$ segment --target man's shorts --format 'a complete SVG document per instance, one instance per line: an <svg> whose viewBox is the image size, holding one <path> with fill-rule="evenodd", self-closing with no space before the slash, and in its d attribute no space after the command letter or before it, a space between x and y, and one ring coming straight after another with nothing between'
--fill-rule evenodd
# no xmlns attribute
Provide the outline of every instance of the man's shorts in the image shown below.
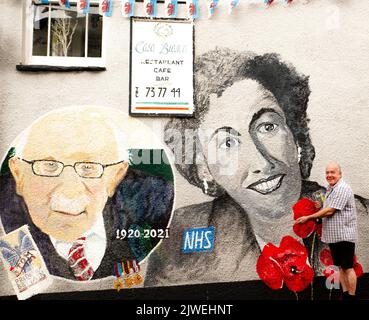
<svg viewBox="0 0 369 320"><path fill-rule="evenodd" d="M353 268L354 261L355 247L355 243L351 242L343 241L341 242L333 243L329 244L334 265L335 265L342 268L343 269L348 269Z"/></svg>

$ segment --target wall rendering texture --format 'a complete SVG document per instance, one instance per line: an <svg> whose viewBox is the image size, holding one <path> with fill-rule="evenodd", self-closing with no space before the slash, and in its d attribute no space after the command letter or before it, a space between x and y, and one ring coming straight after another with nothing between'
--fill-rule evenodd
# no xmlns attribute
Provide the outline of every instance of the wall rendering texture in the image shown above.
<svg viewBox="0 0 369 320"><path fill-rule="evenodd" d="M233 175L216 175L226 162L210 164L205 171L199 164L196 175L183 167L173 166L174 180L174 211L170 227L173 237L163 240L161 247L142 263L141 270L147 286L258 280L256 265L263 246L270 241L279 247L282 237L290 235L299 240L293 229L292 206L303 197L313 198L314 192L325 190L325 165L333 161L340 162L344 180L351 186L356 198L359 238L357 248L357 258L365 273L369 273L369 257L366 249L369 242L368 222L369 175L364 168L369 167L369 133L367 124L369 99L367 84L369 80L368 25L369 10L365 0L297 1L287 8L278 2L268 9L257 3L241 3L230 16L222 6L211 19L207 19L205 1L201 1L201 16L195 23L195 91L197 96L205 95L209 100L209 111L201 114L202 123L208 130L225 126L235 128L244 137L249 135L249 140L240 140L246 151L237 158L240 164ZM99 105L113 108L128 116L130 28L129 20L121 16L117 0L111 17L104 20L106 31L106 71L92 72L21 72L15 70L22 57L22 1L3 0L0 5L2 16L0 24L0 153L4 158L18 134L45 113L72 105ZM214 247L212 252L183 253L184 229L215 227ZM82 284L68 279L56 278L46 292L80 291L113 289L114 273L110 277ZM241 178L251 165L265 161L274 168L268 184L256 186L253 194L244 193ZM164 117L143 117L138 120L149 127L160 140L167 142L169 152L175 145L163 135L173 122ZM312 233L305 243L308 255L316 257L311 263L319 277L326 267L318 257L325 247ZM10 295L14 293L3 266L0 270L0 295ZM303 147L299 129L292 128L298 122L309 127L309 142ZM307 110L301 116L288 109L290 92L296 95L293 102ZM236 138L229 140L229 130L216 140L218 144L227 138L226 145L238 143ZM263 192L274 195L273 182L283 194L266 198ZM256 107L273 110L253 118L257 112ZM269 141L261 134L275 130L276 134ZM212 190L212 178L222 190ZM311 167L302 169L301 161L309 162ZM221 83L228 75L233 85ZM178 119L177 127L191 125ZM268 104L260 105L262 100L269 95ZM185 6L180 5L180 16L184 16ZM246 187L260 180L256 179L248 181ZM138 14L142 13L141 3L137 3ZM298 147L306 151L300 158ZM267 70L262 81L261 70ZM278 66L282 75L276 76ZM245 76L240 70L246 67ZM164 10L159 6L159 16Z"/></svg>

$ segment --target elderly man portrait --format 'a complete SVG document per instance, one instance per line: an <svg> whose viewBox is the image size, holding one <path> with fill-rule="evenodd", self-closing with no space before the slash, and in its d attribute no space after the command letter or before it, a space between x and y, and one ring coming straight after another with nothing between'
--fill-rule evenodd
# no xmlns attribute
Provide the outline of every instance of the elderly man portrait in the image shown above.
<svg viewBox="0 0 369 320"><path fill-rule="evenodd" d="M109 121L103 112L111 112L109 108L86 107L82 108L66 108L49 113L39 119L23 132L16 142L15 149L8 162L10 173L3 173L0 180L1 195L0 202L1 221L6 234L24 225L29 225L31 233L52 275L80 281L101 278L113 275L112 266L114 262L132 260L141 261L157 243L160 239L151 239L151 246L144 252L137 249L139 239L117 239L117 230L127 229L139 226L149 226L153 229L166 228L170 217L173 199L173 186L171 181L130 168L129 150L127 148L127 134L137 134L137 132L125 132ZM121 122L122 128L128 125Z"/></svg>

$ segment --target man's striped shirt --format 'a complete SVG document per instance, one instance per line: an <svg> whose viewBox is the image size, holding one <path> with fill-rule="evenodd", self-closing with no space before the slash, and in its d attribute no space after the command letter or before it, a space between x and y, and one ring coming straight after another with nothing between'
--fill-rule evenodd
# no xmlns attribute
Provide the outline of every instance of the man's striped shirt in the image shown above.
<svg viewBox="0 0 369 320"><path fill-rule="evenodd" d="M347 183L341 179L332 187L328 186L323 205L323 209L329 207L336 209L335 214L323 218L322 241L326 243L334 243L342 241L357 242L357 218L354 195L352 189Z"/></svg>

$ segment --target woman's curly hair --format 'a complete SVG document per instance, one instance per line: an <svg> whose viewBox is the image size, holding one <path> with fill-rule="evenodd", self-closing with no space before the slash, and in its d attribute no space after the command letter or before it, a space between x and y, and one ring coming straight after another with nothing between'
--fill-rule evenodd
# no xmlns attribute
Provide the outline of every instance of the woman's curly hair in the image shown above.
<svg viewBox="0 0 369 320"><path fill-rule="evenodd" d="M306 113L307 106L310 93L308 77L298 74L293 66L281 61L280 56L274 53L259 55L249 52L241 52L224 48L217 48L197 57L195 63L195 105L194 118L175 118L168 122L165 128L165 142L172 150L175 156L175 165L180 174L192 184L204 190L204 184L198 173L198 167L196 163L197 155L201 150L200 144L195 140L190 154L186 154L186 130L192 130L196 132L210 107L209 100L211 94L216 94L219 98L226 89L232 86L235 82L247 79L255 80L272 93L285 114L287 122L296 143L301 149L300 167L302 179L309 177L315 155L315 150L311 142L308 125L309 120ZM215 181L207 181L206 194L217 197L225 192ZM173 129L180 133L180 135L173 135Z"/></svg>

